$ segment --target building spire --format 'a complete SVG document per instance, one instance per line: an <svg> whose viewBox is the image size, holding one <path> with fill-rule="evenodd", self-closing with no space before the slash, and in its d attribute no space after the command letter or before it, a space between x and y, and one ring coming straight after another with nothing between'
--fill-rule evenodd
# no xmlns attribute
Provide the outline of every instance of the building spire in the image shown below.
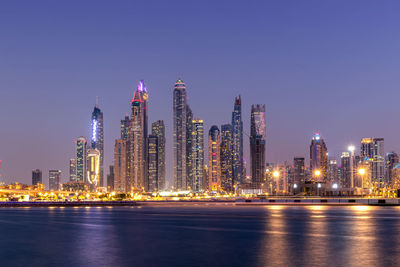
<svg viewBox="0 0 400 267"><path fill-rule="evenodd" d="M96 100L95 107L98 108L99 108L99 98L100 97L96 96Z"/></svg>

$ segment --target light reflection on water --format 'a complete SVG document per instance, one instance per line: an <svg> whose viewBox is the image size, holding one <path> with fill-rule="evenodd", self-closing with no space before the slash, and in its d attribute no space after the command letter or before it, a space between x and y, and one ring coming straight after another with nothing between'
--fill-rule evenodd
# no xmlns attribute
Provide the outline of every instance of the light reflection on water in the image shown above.
<svg viewBox="0 0 400 267"><path fill-rule="evenodd" d="M185 206L164 206L81 208L34 208L28 209L8 208L0 209L0 234L3 242L0 242L0 257L3 266L40 265L49 266L219 266L395 266L400 260L400 207L342 206L249 206L187 205Z"/></svg>

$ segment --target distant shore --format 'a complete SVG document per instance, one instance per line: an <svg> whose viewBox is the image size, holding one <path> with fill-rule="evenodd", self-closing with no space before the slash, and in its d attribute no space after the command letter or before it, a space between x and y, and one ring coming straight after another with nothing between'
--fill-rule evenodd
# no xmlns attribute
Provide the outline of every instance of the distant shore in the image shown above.
<svg viewBox="0 0 400 267"><path fill-rule="evenodd" d="M229 200L184 200L138 201L40 201L18 202L6 201L8 202L0 202L0 208L3 207L70 207L113 206L142 206L183 205L206 205L227 204L241 206L260 206L264 205L271 206L275 205L294 206L319 206L323 205L330 206L350 206L359 205L382 206L400 206L400 199L394 198L387 199L377 198L270 198L268 199L251 199Z"/></svg>

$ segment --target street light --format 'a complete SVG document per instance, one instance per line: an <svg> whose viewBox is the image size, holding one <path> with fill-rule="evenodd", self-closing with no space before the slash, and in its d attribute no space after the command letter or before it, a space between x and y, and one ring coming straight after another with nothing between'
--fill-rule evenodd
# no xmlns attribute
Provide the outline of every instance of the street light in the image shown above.
<svg viewBox="0 0 400 267"><path fill-rule="evenodd" d="M314 176L317 177L319 177L321 175L321 171L319 170L315 170L314 172Z"/></svg>
<svg viewBox="0 0 400 267"><path fill-rule="evenodd" d="M273 175L275 178L279 178L280 174L279 171L275 171L274 170Z"/></svg>

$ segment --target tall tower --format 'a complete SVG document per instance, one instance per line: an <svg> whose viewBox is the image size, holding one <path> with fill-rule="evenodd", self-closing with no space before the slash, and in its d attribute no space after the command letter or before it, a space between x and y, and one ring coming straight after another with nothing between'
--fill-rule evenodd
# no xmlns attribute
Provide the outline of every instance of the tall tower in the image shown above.
<svg viewBox="0 0 400 267"><path fill-rule="evenodd" d="M165 189L165 173L166 175L165 166L165 143L166 145L165 130L164 122L163 120L159 120L153 123L152 124L152 135L156 136L157 138L157 156L158 160L157 165L158 172L157 170L158 180L157 189L160 191Z"/></svg>
<svg viewBox="0 0 400 267"><path fill-rule="evenodd" d="M221 170L220 151L221 141L220 132L217 126L213 125L209 131L208 146L209 172L208 181L209 179L209 191L219 191L221 188Z"/></svg>
<svg viewBox="0 0 400 267"><path fill-rule="evenodd" d="M100 155L100 151L96 149L90 148L92 149L88 149L87 154L87 174L86 176L87 180L86 182L90 185L91 189L91 190L95 190L95 188L99 186L100 182L100 162L101 160Z"/></svg>
<svg viewBox="0 0 400 267"><path fill-rule="evenodd" d="M320 136L319 133L315 133L314 137L313 135L312 141L310 147L310 168L312 179L316 181L325 181L327 177L327 168L328 164L327 157L327 149L326 145L324 141Z"/></svg>
<svg viewBox="0 0 400 267"><path fill-rule="evenodd" d="M361 141L361 157L362 161L368 161L372 162L370 172L371 170L371 178L372 182L376 184L379 187L383 187L385 180L385 165L384 142L384 138L363 138Z"/></svg>
<svg viewBox="0 0 400 267"><path fill-rule="evenodd" d="M193 171L193 190L197 192L204 190L204 151L204 129L203 120L197 118L192 121L193 125L192 139L193 143L192 150L192 157L193 161L192 165Z"/></svg>
<svg viewBox="0 0 400 267"><path fill-rule="evenodd" d="M129 143L129 161L130 159L129 171L130 185L132 189L142 191L145 189L145 185L147 173L147 112L148 94L147 89L142 79L139 83L131 102L131 117Z"/></svg>
<svg viewBox="0 0 400 267"><path fill-rule="evenodd" d="M86 163L87 147L87 143L85 138L81 136L77 138L75 142L76 144L76 181L83 182L87 181L86 180L86 167L87 161Z"/></svg>
<svg viewBox="0 0 400 267"><path fill-rule="evenodd" d="M173 97L173 142L174 164L174 186L175 190L187 190L186 155L187 155L186 150L187 145L186 142L187 126L186 128L187 118L187 106L186 87L184 83L181 79L178 79L175 84L174 88Z"/></svg>
<svg viewBox="0 0 400 267"><path fill-rule="evenodd" d="M187 105L186 112L187 112L186 117L186 184L188 189L193 190L193 159L193 142L192 138L193 126L193 114L191 109L189 105Z"/></svg>
<svg viewBox="0 0 400 267"><path fill-rule="evenodd" d="M76 158L71 158L69 162L69 169L70 181L76 181Z"/></svg>
<svg viewBox="0 0 400 267"><path fill-rule="evenodd" d="M61 171L62 170L49 170L49 190L54 191L58 191L60 189Z"/></svg>
<svg viewBox="0 0 400 267"><path fill-rule="evenodd" d="M40 169L36 169L32 171L32 185L37 185L38 183L42 183L42 171Z"/></svg>
<svg viewBox="0 0 400 267"><path fill-rule="evenodd" d="M232 114L232 124L233 154L233 183L236 185L240 184L244 180L245 174L243 164L243 124L242 120L241 101L241 95L235 98L234 107Z"/></svg>
<svg viewBox="0 0 400 267"><path fill-rule="evenodd" d="M295 157L294 160L294 177L293 182L298 185L305 182L305 158L303 157Z"/></svg>
<svg viewBox="0 0 400 267"><path fill-rule="evenodd" d="M158 186L158 182L159 177L158 172L158 137L154 135L149 135L147 139L147 147L148 155L147 164L148 162L147 171L148 171L146 183L146 191L149 192L155 192L159 191Z"/></svg>
<svg viewBox="0 0 400 267"><path fill-rule="evenodd" d="M222 189L226 192L234 192L233 175L233 140L232 125L226 124L221 126L221 149L220 153L221 167L221 179Z"/></svg>
<svg viewBox="0 0 400 267"><path fill-rule="evenodd" d="M127 163L128 165L127 159L128 149L127 144L127 140L122 139L118 139L115 141L114 154L114 185L113 187L115 191L120 192L129 192L130 190L130 185L128 182L128 175L127 170L128 172Z"/></svg>
<svg viewBox="0 0 400 267"><path fill-rule="evenodd" d="M251 110L250 148L251 168L252 182L253 188L257 189L261 189L261 184L264 183L265 154L266 136L265 106L266 105L252 105Z"/></svg>
<svg viewBox="0 0 400 267"><path fill-rule="evenodd" d="M392 180L393 174L392 176L393 169L399 162L399 158L398 154L393 151L386 154L386 181L390 184L392 184Z"/></svg>
<svg viewBox="0 0 400 267"><path fill-rule="evenodd" d="M102 187L104 184L104 171L103 167L104 159L104 140L103 113L98 106L97 102L92 113L91 122L92 129L91 144L91 148L93 149L97 149L100 154L99 155L99 177L98 186Z"/></svg>

